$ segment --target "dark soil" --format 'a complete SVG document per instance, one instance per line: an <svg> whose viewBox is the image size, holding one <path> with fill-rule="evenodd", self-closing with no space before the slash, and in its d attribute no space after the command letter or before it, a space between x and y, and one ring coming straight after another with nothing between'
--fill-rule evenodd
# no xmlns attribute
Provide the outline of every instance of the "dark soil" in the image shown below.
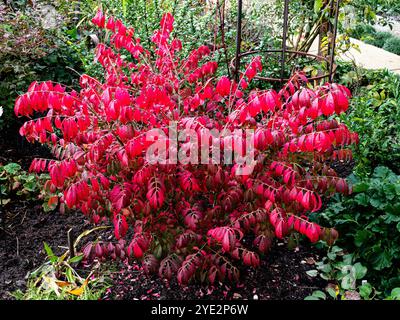
<svg viewBox="0 0 400 320"><path fill-rule="evenodd" d="M344 178L345 178L351 174L355 165L355 161L353 160L349 160L351 161L333 161L330 163L330 167L335 170L335 171L339 177Z"/></svg>
<svg viewBox="0 0 400 320"><path fill-rule="evenodd" d="M123 267L121 272L113 275L113 286L108 290L105 299L126 300L138 299L143 300L168 300L194 300L198 299L215 300L248 299L271 300L302 300L316 290L320 290L328 284L322 279L309 277L305 271L315 268L314 264L319 258L319 254L314 248L301 246L294 249L289 249L286 243L279 242L275 244L270 252L261 263L261 266L257 269L248 268L242 271L242 280L239 284L232 286L221 284L212 286L190 285L183 288L177 284L177 280L172 280L169 284L155 275L151 277L145 275L138 265L128 266Z"/></svg>
<svg viewBox="0 0 400 320"><path fill-rule="evenodd" d="M19 125L15 124L12 128L5 129L1 132L0 139L0 164L6 165L9 162L15 162L20 164L23 169L27 170L31 163L32 159L39 157L48 158L52 158L50 151L46 147L42 146L38 143L34 143L34 144L27 142L27 140L19 135Z"/></svg>
<svg viewBox="0 0 400 320"><path fill-rule="evenodd" d="M24 289L26 285L26 277L29 272L32 271L44 262L46 256L43 249L43 242L48 243L53 250L55 254L60 254L66 251L67 243L67 232L72 226L75 235L79 235L83 231L89 228L83 219L83 214L77 213L61 214L57 212L48 213L44 213L40 204L36 205L31 202L21 202L9 205L7 210L2 209L1 216L0 243L0 299L10 299L11 297L8 292L12 292L18 289Z"/></svg>

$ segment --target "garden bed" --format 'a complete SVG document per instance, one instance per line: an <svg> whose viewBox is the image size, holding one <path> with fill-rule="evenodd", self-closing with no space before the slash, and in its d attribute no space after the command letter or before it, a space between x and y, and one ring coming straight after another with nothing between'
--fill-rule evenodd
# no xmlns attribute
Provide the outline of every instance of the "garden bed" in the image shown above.
<svg viewBox="0 0 400 320"><path fill-rule="evenodd" d="M316 290L323 289L327 283L319 278L314 278L307 275L306 271L314 268L315 262L319 260L320 256L317 249L308 243L289 250L287 243L281 242L275 242L271 250L261 261L261 265L258 269L246 268L241 270L242 280L235 286L221 285L210 286L192 285L182 288L175 279L170 282L160 279L157 275L147 276L137 264L125 265L118 263L113 263L112 269L121 270L111 274L111 286L103 299L217 299L256 299L269 300L294 299L301 300ZM0 299L12 299L10 293L18 289L25 290L27 282L27 275L45 262L46 256L43 245L44 241L53 249L55 254L61 254L67 250L67 231L72 227L75 236L92 227L81 213L73 211L63 214L57 211L48 213L44 212L39 202L26 201L12 201L2 212L2 227L0 235L0 267L2 271L0 278ZM3 151L1 161L12 161L20 163L24 168L28 167L33 157L47 155L48 151L43 148L30 145L26 148L16 148L21 143L1 138L0 147ZM331 165L336 169L340 176L348 175L354 164L345 164L337 162ZM108 238L110 230L102 230L103 234L96 233L103 238ZM91 236L84 241L95 240Z"/></svg>
<svg viewBox="0 0 400 320"><path fill-rule="evenodd" d="M0 299L11 299L9 293L19 289L25 289L26 283L26 276L45 261L46 255L43 249L43 242L48 243L50 247L54 249L55 254L59 254L67 250L63 249L67 246L67 232L72 226L77 235L89 227L84 222L82 214L73 212L68 214L52 213L44 213L41 205L30 202L13 202L7 209L2 211L2 230L0 230L0 268L2 271L0 275Z"/></svg>
<svg viewBox="0 0 400 320"><path fill-rule="evenodd" d="M307 270L313 269L313 263L319 259L318 251L310 246L301 246L290 250L285 242L276 243L269 254L263 260L259 269L245 268L242 272L243 277L240 283L232 287L225 285L209 287L197 285L191 285L182 289L174 279L170 284L155 276L148 276L136 265L117 265L122 271L111 274L112 280L112 286L106 294L105 299L232 299L303 299L314 291L325 287L326 283L320 279L310 277L306 274ZM40 205L29 202L15 204L7 209L6 232L1 233L0 267L2 271L0 277L0 299L12 299L9 293L19 289L24 290L26 286L26 276L45 261L46 255L43 249L43 242L47 242L57 255L66 251L67 243L67 232L70 228L74 228L74 233L79 234L90 227L81 213L73 212L64 215L58 212L44 213Z"/></svg>
<svg viewBox="0 0 400 320"><path fill-rule="evenodd" d="M280 242L275 244L262 261L258 269L247 268L242 270L242 279L237 285L217 285L211 286L191 285L181 288L175 279L169 283L156 276L148 277L140 270L139 266L130 266L113 275L113 284L104 298L116 300L125 299L155 299L168 300L203 299L218 300L245 299L276 300L302 300L314 291L324 288L327 284L322 279L309 277L305 271L312 269L314 264L319 258L318 252L310 246L300 246L294 249L289 249L286 243Z"/></svg>

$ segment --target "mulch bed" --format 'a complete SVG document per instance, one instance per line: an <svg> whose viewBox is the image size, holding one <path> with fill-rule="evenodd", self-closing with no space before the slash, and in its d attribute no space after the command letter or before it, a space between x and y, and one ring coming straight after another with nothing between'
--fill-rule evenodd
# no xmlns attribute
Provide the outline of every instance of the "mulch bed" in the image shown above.
<svg viewBox="0 0 400 320"><path fill-rule="evenodd" d="M6 210L3 209L1 213L0 246L0 299L11 299L9 292L26 288L26 278L29 273L44 263L46 256L44 249L43 242L47 242L53 250L55 254L60 254L66 251L67 243L67 232L72 226L74 229L74 234L78 235L89 227L82 218L82 214L73 212L68 214L52 213L44 213L40 204L35 204L31 202L14 203L7 206Z"/></svg>
<svg viewBox="0 0 400 320"><path fill-rule="evenodd" d="M260 268L256 269L248 268L242 270L242 282L232 287L224 284L213 286L190 285L184 288L180 287L174 279L169 283L155 276L147 276L137 264L118 263L117 268L121 272L111 273L112 285L103 299L212 299L216 300L243 299L303 299L313 291L326 287L326 282L321 279L308 277L305 272L314 268L314 263L319 260L320 255L316 249L310 246L300 246L294 249L289 249L286 243L276 243L270 252L262 261ZM0 299L12 299L10 293L18 289L25 290L27 275L38 267L45 261L46 257L43 247L43 242L47 242L57 255L67 251L67 231L73 227L75 236L92 227L85 219L81 213L73 212L62 214L58 212L44 213L40 204L25 202L9 206L6 212L6 220L2 212L2 227L0 236ZM108 236L109 231L105 231L104 238Z"/></svg>
<svg viewBox="0 0 400 320"><path fill-rule="evenodd" d="M126 265L121 268L121 272L112 275L113 284L106 294L105 299L152 300L195 300L199 299L210 300L233 300L237 299L260 300L302 300L316 290L326 287L327 283L323 279L309 277L305 271L315 268L314 264L319 258L318 252L310 246L300 246L294 249L289 249L286 243L280 242L275 244L267 256L263 259L258 269L248 268L241 271L242 278L241 282L235 285L221 284L210 286L191 284L185 287L180 287L174 278L170 283L161 279L156 275L152 276L146 276L138 265Z"/></svg>
<svg viewBox="0 0 400 320"><path fill-rule="evenodd" d="M242 271L242 282L232 287L224 284L209 287L197 285L193 285L183 288L179 286L175 279L169 283L155 276L147 276L138 265L134 264L129 265L120 263L117 267L120 271L111 275L113 284L103 299L212 299L216 300L243 299L303 299L313 291L325 287L326 283L322 279L308 277L305 272L313 268L314 263L319 260L319 253L310 246L300 246L294 249L288 249L287 244L281 242L275 244L258 269L247 268ZM74 212L67 214L62 214L58 212L48 213L43 212L41 206L30 203L21 203L7 209L7 220L2 222L6 227L7 234L3 229L0 236L0 267L2 271L0 275L0 299L11 299L9 292L26 288L26 278L29 273L41 265L45 260L46 256L43 249L43 242L47 242L57 255L65 252L67 245L67 231L73 226L75 236L91 227L80 213Z"/></svg>

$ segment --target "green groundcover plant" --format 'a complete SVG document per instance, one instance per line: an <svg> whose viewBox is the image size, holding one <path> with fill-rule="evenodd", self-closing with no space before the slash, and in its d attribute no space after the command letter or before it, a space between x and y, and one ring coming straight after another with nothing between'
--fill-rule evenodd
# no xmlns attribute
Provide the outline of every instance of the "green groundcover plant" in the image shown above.
<svg viewBox="0 0 400 320"><path fill-rule="evenodd" d="M354 252L361 263L369 269L366 278L376 285L379 290L386 292L390 289L400 285L400 211L400 177L387 168L381 166L376 168L370 178L363 178L351 176L353 187L353 194L345 197L336 197L331 202L328 207L321 215L327 222L335 225L340 234L339 245L345 246L350 252Z"/></svg>
<svg viewBox="0 0 400 320"><path fill-rule="evenodd" d="M400 77L388 71L375 71L361 70L358 76L352 71L346 74L342 78L346 84L354 86L354 96L351 102L351 106L346 115L342 115L341 118L349 127L360 135L360 142L355 150L356 166L356 171L360 174L365 175L369 175L377 165L383 165L389 167L396 173L400 173L400 122L397 120L400 119Z"/></svg>

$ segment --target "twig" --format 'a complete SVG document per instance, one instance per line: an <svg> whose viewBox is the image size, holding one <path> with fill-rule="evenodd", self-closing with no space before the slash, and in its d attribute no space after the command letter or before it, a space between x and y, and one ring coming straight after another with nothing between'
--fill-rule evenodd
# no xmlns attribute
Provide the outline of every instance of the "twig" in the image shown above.
<svg viewBox="0 0 400 320"><path fill-rule="evenodd" d="M73 258L75 256L74 241L72 233L73 228L70 228L67 233L68 243L69 248L69 252L70 258Z"/></svg>
<svg viewBox="0 0 400 320"><path fill-rule="evenodd" d="M16 252L18 258L19 256L19 240L17 236L16 238L17 245L17 249Z"/></svg>

